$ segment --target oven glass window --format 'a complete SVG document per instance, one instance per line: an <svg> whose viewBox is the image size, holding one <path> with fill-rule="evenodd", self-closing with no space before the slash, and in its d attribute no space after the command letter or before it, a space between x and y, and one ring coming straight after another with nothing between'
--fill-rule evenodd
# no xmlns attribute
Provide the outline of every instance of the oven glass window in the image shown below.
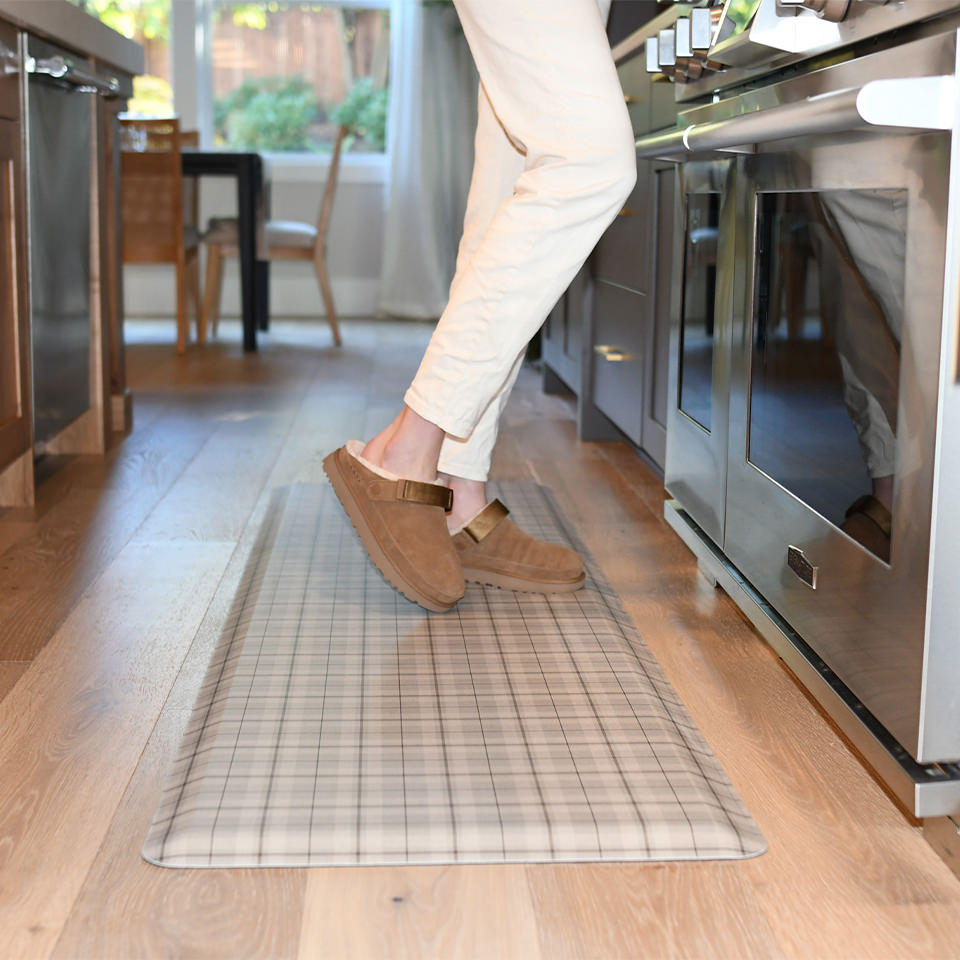
<svg viewBox="0 0 960 960"><path fill-rule="evenodd" d="M679 384L679 408L706 429L711 430L714 315L720 195L716 193L693 193L687 195L685 234L683 299L682 303Z"/></svg>
<svg viewBox="0 0 960 960"><path fill-rule="evenodd" d="M889 561L894 478L896 473L900 345L903 320L907 209L907 192L894 190L759 193L749 441L749 459L753 464L883 560Z"/></svg>

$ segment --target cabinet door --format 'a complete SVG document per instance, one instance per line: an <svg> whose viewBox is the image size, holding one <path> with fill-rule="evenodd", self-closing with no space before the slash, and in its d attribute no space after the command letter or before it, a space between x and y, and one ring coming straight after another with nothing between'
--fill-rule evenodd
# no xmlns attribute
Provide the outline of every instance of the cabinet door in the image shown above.
<svg viewBox="0 0 960 960"><path fill-rule="evenodd" d="M641 161L638 165L636 186L621 210L602 236L593 253L593 268L596 278L616 283L641 293L647 293L650 288L650 240L654 226L651 177L652 164Z"/></svg>
<svg viewBox="0 0 960 960"><path fill-rule="evenodd" d="M28 353L25 250L26 244L23 197L23 180L20 153L20 123L0 119L0 249L0 471L31 447Z"/></svg>
<svg viewBox="0 0 960 960"><path fill-rule="evenodd" d="M596 283L594 307L593 404L636 444L641 444L644 407L644 342L647 323L647 298L631 291L601 280Z"/></svg>
<svg viewBox="0 0 960 960"><path fill-rule="evenodd" d="M586 289L589 282L588 270L585 266L575 277L570 286L548 317L543 328L542 346L544 363L575 393L579 393L581 388L582 343Z"/></svg>
<svg viewBox="0 0 960 960"><path fill-rule="evenodd" d="M673 165L653 171L651 201L654 207L653 250L653 309L652 322L648 325L645 358L646 401L644 405L643 448L662 469L665 459L667 414L669 390L669 347L672 301L672 280L675 225L676 169Z"/></svg>

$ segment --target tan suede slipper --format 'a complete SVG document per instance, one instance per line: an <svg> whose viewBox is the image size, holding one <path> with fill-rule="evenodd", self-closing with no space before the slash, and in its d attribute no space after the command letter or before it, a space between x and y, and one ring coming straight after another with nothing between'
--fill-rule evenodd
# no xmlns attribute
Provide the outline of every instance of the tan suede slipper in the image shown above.
<svg viewBox="0 0 960 960"><path fill-rule="evenodd" d="M445 486L403 479L390 474L376 472L358 458L360 443L352 442L328 455L323 462L324 470L371 559L387 580L404 596L431 611L441 612L451 609L464 594L465 586L457 553L451 542L445 515L452 504L452 491Z"/></svg>
<svg viewBox="0 0 960 960"><path fill-rule="evenodd" d="M463 575L466 580L518 591L545 593L574 592L584 584L585 576L582 561L577 553L567 548L537 540L525 533L509 520L507 507L495 499L451 538L461 561Z"/></svg>
<svg viewBox="0 0 960 960"><path fill-rule="evenodd" d="M890 561L892 522L891 512L873 495L864 495L847 509L844 522L841 526L842 530L885 562Z"/></svg>

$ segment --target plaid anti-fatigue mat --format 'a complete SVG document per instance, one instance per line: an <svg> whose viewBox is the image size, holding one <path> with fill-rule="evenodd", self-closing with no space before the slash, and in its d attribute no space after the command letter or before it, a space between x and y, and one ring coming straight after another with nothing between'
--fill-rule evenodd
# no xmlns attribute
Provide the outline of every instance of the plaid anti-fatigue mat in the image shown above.
<svg viewBox="0 0 960 960"><path fill-rule="evenodd" d="M497 491L523 529L544 540L572 545L586 556L588 579L581 592L550 597L471 586L453 612L430 614L399 596L375 571L327 483L277 490L209 669L143 849L145 859L164 866L211 867L745 858L764 852L763 837L605 579L547 493L531 482L504 484Z"/></svg>

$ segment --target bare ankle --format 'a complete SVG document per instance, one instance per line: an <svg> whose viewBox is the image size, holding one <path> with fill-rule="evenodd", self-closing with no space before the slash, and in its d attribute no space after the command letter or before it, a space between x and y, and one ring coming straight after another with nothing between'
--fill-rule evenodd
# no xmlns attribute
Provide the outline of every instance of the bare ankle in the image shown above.
<svg viewBox="0 0 960 960"><path fill-rule="evenodd" d="M448 528L453 531L458 529L468 522L486 506L487 500L485 483L481 481L470 480L450 475L441 475L442 480L453 490L454 495L453 508L447 516Z"/></svg>
<svg viewBox="0 0 960 960"><path fill-rule="evenodd" d="M403 415L402 410L390 424L371 439L365 446L362 453L363 458L377 466L383 466L383 458L386 445L392 439L398 428Z"/></svg>
<svg viewBox="0 0 960 960"><path fill-rule="evenodd" d="M372 455L371 462L401 477L435 483L440 449L445 434L440 428L414 413L410 408L405 407L401 413L390 426L375 437L367 446Z"/></svg>

